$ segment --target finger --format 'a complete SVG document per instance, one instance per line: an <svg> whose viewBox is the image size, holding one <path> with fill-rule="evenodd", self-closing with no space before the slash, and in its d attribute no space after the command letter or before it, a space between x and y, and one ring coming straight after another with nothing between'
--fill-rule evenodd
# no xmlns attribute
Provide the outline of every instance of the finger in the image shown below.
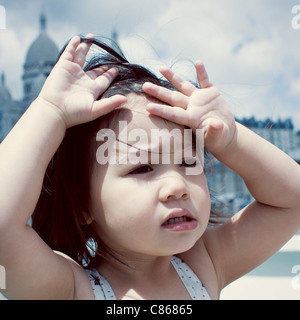
<svg viewBox="0 0 300 320"><path fill-rule="evenodd" d="M92 44L92 42L84 41L83 42L82 41L78 47L77 47L73 61L78 64L82 67L84 66L87 54ZM94 38L93 34L87 34L85 38L89 39L93 39Z"/></svg>
<svg viewBox="0 0 300 320"><path fill-rule="evenodd" d="M188 125L189 121L187 113L184 109L178 107L174 107L160 104L151 103L147 105L146 110L152 114L181 125Z"/></svg>
<svg viewBox="0 0 300 320"><path fill-rule="evenodd" d="M103 73L94 80L95 81L97 86L96 87L95 98L97 99L104 91L108 89L108 88L116 77L117 77L118 73L118 69L116 68L112 68L107 71ZM94 72L97 72L95 69Z"/></svg>
<svg viewBox="0 0 300 320"><path fill-rule="evenodd" d="M106 66L100 66L102 67L98 67L94 69L87 71L86 74L93 80L94 80L98 77L102 75L104 73L110 69Z"/></svg>
<svg viewBox="0 0 300 320"><path fill-rule="evenodd" d="M216 119L207 119L209 120L203 122L203 127L205 136L204 137L205 141L205 146L209 149L213 146L215 146L218 141L222 141L222 135L224 127L224 123L222 120L218 119L214 118Z"/></svg>
<svg viewBox="0 0 300 320"><path fill-rule="evenodd" d="M95 119L106 114L110 112L127 101L127 97L120 95L116 95L111 97L102 99L99 100L94 102L92 112L92 118Z"/></svg>
<svg viewBox="0 0 300 320"><path fill-rule="evenodd" d="M212 83L210 81L204 65L200 60L196 61L196 65L197 77L200 88L207 88L212 87Z"/></svg>
<svg viewBox="0 0 300 320"><path fill-rule="evenodd" d="M177 91L174 91L154 84L149 82L145 82L142 88L144 92L161 101L166 103L172 106L180 107L181 108L186 109L188 105L188 98L183 94Z"/></svg>
<svg viewBox="0 0 300 320"><path fill-rule="evenodd" d="M75 53L76 50L80 43L80 37L78 36L74 36L69 42L65 48L63 52L60 57L60 60L66 60L73 61L73 60Z"/></svg>
<svg viewBox="0 0 300 320"><path fill-rule="evenodd" d="M173 72L170 68L166 67L161 67L160 70L161 74L174 86L177 90L185 95L189 96L193 93L196 88L192 83L183 79L178 75Z"/></svg>
<svg viewBox="0 0 300 320"><path fill-rule="evenodd" d="M203 122L203 128L207 136L208 135L213 135L219 132L223 129L224 125L223 121L219 119L215 118L210 118Z"/></svg>

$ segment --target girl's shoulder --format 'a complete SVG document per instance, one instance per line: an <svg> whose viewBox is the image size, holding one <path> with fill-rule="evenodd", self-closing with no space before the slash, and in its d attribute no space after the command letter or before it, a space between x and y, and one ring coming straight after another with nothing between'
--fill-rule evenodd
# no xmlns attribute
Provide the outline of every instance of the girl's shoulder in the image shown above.
<svg viewBox="0 0 300 320"><path fill-rule="evenodd" d="M55 253L64 258L70 266L73 272L74 278L74 300L94 300L94 295L93 291L92 286L87 273L85 269L75 261L71 258L65 254L57 251L55 251Z"/></svg>
<svg viewBox="0 0 300 320"><path fill-rule="evenodd" d="M202 236L191 249L183 253L176 255L185 262L194 272L203 284L207 290L209 294L212 299L218 299L220 291L218 283L217 274L215 269L211 258L205 244L205 238L206 237Z"/></svg>

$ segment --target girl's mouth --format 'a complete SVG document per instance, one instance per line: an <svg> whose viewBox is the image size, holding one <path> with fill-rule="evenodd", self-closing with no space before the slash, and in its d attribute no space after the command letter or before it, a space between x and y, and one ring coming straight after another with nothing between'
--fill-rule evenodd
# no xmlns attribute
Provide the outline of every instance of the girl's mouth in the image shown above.
<svg viewBox="0 0 300 320"><path fill-rule="evenodd" d="M164 224L163 222L163 226L169 225L180 222L186 221L190 221L191 219L185 216L180 217L172 218L168 219Z"/></svg>
<svg viewBox="0 0 300 320"><path fill-rule="evenodd" d="M197 220L195 220L190 212L186 209L182 208L179 208L172 211L165 221L161 226L165 229L171 231L187 231L192 230L196 228L198 224Z"/></svg>

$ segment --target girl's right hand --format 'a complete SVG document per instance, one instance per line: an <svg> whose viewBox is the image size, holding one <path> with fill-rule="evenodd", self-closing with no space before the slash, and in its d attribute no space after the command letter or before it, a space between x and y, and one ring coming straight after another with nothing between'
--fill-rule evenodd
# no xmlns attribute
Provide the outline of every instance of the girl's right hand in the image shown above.
<svg viewBox="0 0 300 320"><path fill-rule="evenodd" d="M148 82L143 85L143 91L166 104L152 102L148 104L147 109L150 113L181 125L189 127L195 132L199 129L203 130L205 147L216 156L228 151L235 139L237 133L235 119L226 102L223 98L220 93L211 83L205 68L201 61L197 61L195 65L200 89L188 81L183 79L167 67L162 67L160 71L163 75L178 91L171 90Z"/></svg>
<svg viewBox="0 0 300 320"><path fill-rule="evenodd" d="M86 72L82 69L84 65L86 56L92 44L84 42L80 43L80 36L75 36L69 42L60 58L47 79L37 99L41 102L53 108L65 123L66 127L70 127L82 123L91 121L103 115L108 113L126 101L126 96L117 95L104 99L97 100L102 93L107 89L118 74L118 70L114 68L109 69L104 67L100 67Z"/></svg>

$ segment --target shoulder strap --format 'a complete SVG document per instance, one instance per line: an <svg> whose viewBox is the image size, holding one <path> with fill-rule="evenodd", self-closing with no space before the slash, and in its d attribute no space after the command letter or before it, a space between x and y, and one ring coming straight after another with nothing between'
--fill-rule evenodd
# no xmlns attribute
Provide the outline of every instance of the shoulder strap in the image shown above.
<svg viewBox="0 0 300 320"><path fill-rule="evenodd" d="M99 273L96 269L86 269L86 271L91 282L92 286L94 292L95 300L116 300L116 297L110 285L106 279L102 276Z"/></svg>
<svg viewBox="0 0 300 320"><path fill-rule="evenodd" d="M206 290L204 286L196 275L193 271L184 261L179 258L175 256L173 256L171 260L173 266L178 274L180 278L190 295L193 300L210 300L210 297Z"/></svg>

